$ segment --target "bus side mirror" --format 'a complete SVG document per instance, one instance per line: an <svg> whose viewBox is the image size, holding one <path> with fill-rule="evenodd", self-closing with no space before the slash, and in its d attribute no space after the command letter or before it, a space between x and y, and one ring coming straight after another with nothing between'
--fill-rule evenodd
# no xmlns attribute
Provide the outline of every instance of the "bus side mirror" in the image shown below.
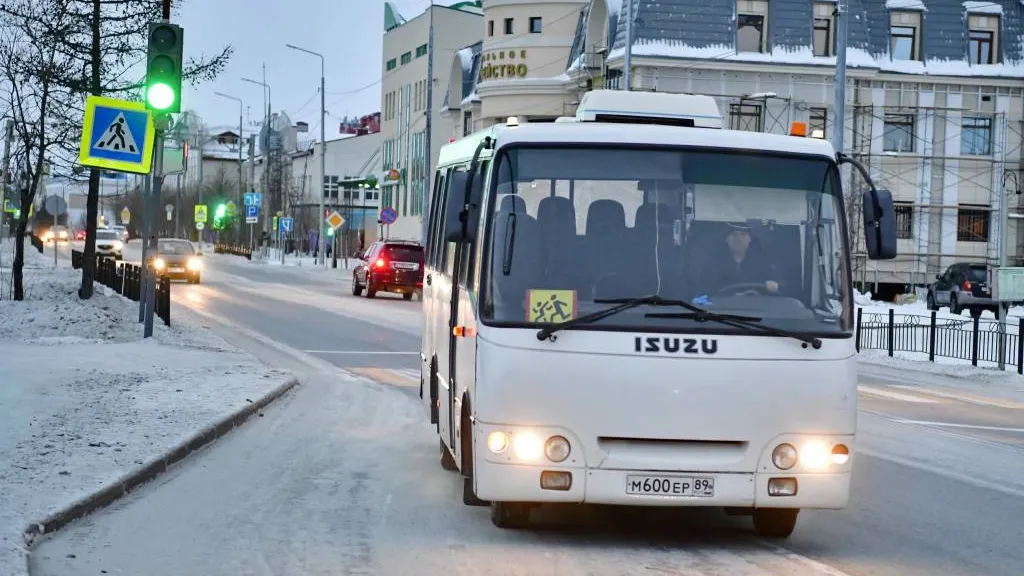
<svg viewBox="0 0 1024 576"><path fill-rule="evenodd" d="M883 189L869 189L863 193L863 215L865 239L869 260L887 260L894 259L897 254L897 239L894 206L891 191Z"/></svg>
<svg viewBox="0 0 1024 576"><path fill-rule="evenodd" d="M446 204L444 211L445 219L444 237L447 242L463 242L462 228L463 230L461 215L464 201L465 187L468 180L468 172L461 171L451 173L448 183L448 188L445 200Z"/></svg>

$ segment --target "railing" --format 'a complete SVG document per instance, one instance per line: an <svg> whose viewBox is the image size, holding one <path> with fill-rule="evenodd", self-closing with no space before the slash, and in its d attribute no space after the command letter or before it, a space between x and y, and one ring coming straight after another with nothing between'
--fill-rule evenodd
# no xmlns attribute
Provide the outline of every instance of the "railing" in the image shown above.
<svg viewBox="0 0 1024 576"><path fill-rule="evenodd" d="M142 296L143 276L143 270L141 266L118 261L108 257L97 256L94 280L99 283L110 288L119 294L135 302L140 301ZM161 319L165 325L170 326L170 307L171 297L170 279L165 276L159 278L156 285L154 308L155 315ZM84 253L72 249L71 257L72 267L80 270L84 261Z"/></svg>
<svg viewBox="0 0 1024 576"><path fill-rule="evenodd" d="M978 361L998 363L1000 354L999 341L1003 338L1002 349L1003 360L1006 365L1016 366L1018 374L1024 374L1024 320L1015 325L993 320L982 320L978 318L939 318L937 312L932 311L930 315L898 314L892 308L886 313L865 312L859 307L856 316L856 347L858 351L865 349L885 350L890 357L899 352L927 354L929 361L934 362L936 357L969 360L973 366L978 366Z"/></svg>
<svg viewBox="0 0 1024 576"><path fill-rule="evenodd" d="M214 253L219 254L226 254L240 256L244 257L251 261L252 259L252 251L249 247L220 244L214 244Z"/></svg>

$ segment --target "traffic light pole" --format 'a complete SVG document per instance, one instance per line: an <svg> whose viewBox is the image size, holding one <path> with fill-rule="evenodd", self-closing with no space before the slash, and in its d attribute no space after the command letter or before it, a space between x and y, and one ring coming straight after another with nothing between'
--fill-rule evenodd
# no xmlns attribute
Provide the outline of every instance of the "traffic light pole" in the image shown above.
<svg viewBox="0 0 1024 576"><path fill-rule="evenodd" d="M149 199L152 206L158 206L163 182L164 144L165 132L169 126L169 115L160 114L156 119L155 144L152 179L152 192ZM152 271L147 271L149 280L146 284L145 305L144 338L153 336L156 279ZM157 209L149 210L150 219L147 240L148 246L146 252L154 257L158 257L158 246L156 232ZM144 269L148 269L147 263L143 262Z"/></svg>

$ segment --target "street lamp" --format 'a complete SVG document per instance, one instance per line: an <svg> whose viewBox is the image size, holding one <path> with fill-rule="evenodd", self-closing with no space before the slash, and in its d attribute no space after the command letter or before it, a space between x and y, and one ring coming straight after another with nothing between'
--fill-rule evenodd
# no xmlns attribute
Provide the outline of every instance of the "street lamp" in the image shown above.
<svg viewBox="0 0 1024 576"><path fill-rule="evenodd" d="M269 84L243 77L241 80L264 87L264 101L265 113L264 126L267 131L269 139L271 100L271 89ZM264 172L264 181L262 189L264 201L267 203L262 206L263 218L263 228L266 232L268 218L267 213L270 209L268 184L266 172L267 167L265 165ZM264 79L265 77L265 67L264 69Z"/></svg>
<svg viewBox="0 0 1024 576"><path fill-rule="evenodd" d="M321 64L321 83L320 87L321 97L321 149L320 176L321 190L319 194L319 204L318 219L319 223L318 236L318 251L317 261L318 265L325 265L325 261L324 252L325 248L324 235L324 225L325 215L324 198L326 149L325 134L326 117L325 116L325 61L323 55L291 44L286 44L286 47L295 50L309 54L320 58Z"/></svg>
<svg viewBox="0 0 1024 576"><path fill-rule="evenodd" d="M238 102L239 106L239 116L238 151L238 184L239 188L238 199L238 203L242 205L242 196L244 191L243 176L242 134L243 128L243 101L239 98L215 91L215 95Z"/></svg>

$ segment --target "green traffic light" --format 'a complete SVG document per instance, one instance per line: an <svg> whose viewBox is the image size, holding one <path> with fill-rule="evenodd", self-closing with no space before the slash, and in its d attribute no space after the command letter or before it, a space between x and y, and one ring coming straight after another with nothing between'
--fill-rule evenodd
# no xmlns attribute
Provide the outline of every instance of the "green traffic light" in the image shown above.
<svg viewBox="0 0 1024 576"><path fill-rule="evenodd" d="M220 204L216 207L215 214L215 218L223 218L226 214L226 204Z"/></svg>
<svg viewBox="0 0 1024 576"><path fill-rule="evenodd" d="M166 83L158 82L147 87L147 102L152 109L163 110L169 108L175 103L175 94L173 89Z"/></svg>

